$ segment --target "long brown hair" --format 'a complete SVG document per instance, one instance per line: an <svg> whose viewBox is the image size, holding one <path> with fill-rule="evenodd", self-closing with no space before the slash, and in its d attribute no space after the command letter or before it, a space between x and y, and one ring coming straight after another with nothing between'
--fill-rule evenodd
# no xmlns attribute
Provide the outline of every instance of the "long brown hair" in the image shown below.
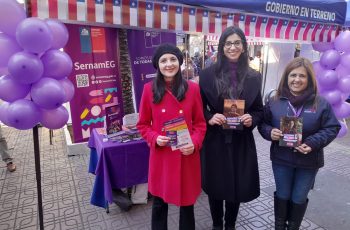
<svg viewBox="0 0 350 230"><path fill-rule="evenodd" d="M297 68L301 67L305 67L308 77L308 84L307 89L310 89L316 97L318 93L317 85L316 80L315 73L311 62L307 59L303 57L296 57L298 58L294 58L291 62L289 62L284 71L278 87L277 91L275 95L275 99L277 99L282 96L283 89L286 88L288 89L288 76L290 72Z"/></svg>

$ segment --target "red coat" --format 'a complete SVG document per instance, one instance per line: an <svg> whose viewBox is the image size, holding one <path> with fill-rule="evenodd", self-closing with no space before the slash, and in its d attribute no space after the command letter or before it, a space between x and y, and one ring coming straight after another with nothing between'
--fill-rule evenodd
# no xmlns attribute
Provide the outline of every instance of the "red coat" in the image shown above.
<svg viewBox="0 0 350 230"><path fill-rule="evenodd" d="M162 100L159 104L153 104L152 82L145 84L141 101L139 114L140 114L139 120L137 126L142 136L147 142L150 147L149 174L148 179L149 192L154 195L162 198L165 202L181 206L193 205L201 192L201 182L200 159L199 151L202 145L206 130L206 123L204 118L201 98L198 84L188 82L189 86L184 99L180 102L167 90ZM165 122L183 115L184 116L190 132L192 141L195 147L194 153L187 156L183 155L179 150L172 151L170 147L161 147L156 144L157 135L166 135L162 129Z"/></svg>

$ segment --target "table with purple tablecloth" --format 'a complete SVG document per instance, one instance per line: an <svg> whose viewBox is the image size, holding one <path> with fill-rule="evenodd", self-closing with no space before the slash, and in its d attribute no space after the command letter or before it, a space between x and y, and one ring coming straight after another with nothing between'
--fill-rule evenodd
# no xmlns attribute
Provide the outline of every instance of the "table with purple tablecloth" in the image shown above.
<svg viewBox="0 0 350 230"><path fill-rule="evenodd" d="M88 144L91 150L90 155L89 172L95 174L96 176L91 198L91 204L106 208L108 203L112 203L112 188L124 188L143 183L147 183L148 175L149 148L144 140L140 140L123 143L109 141L103 142L104 136L100 134L94 129L91 134Z"/></svg>

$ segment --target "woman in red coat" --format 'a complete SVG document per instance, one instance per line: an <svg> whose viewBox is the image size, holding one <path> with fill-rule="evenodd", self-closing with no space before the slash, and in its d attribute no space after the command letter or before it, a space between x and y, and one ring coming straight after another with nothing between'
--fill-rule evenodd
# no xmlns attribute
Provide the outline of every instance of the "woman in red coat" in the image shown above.
<svg viewBox="0 0 350 230"><path fill-rule="evenodd" d="M150 147L149 176L148 179L149 191L154 197L152 212L152 229L167 229L167 225L168 203L180 206L180 220L179 229L183 230L190 229L195 229L194 211L193 206L201 192L200 156L199 153L206 130L206 123L203 114L202 103L199 88L197 84L185 81L182 77L180 67L183 61L182 53L176 46L169 44L162 44L156 50L153 57L152 62L157 71L157 75L153 82L147 83L144 88L139 111L140 116L137 126L142 136L147 142ZM173 151L169 145L174 145L173 140L171 141L164 128L164 123L177 118L183 117L187 125L192 143Z"/></svg>

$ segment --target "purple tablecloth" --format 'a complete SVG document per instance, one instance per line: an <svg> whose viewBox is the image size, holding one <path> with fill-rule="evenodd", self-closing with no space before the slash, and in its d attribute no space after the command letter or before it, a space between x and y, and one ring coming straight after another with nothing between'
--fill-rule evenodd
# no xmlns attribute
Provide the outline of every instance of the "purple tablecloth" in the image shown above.
<svg viewBox="0 0 350 230"><path fill-rule="evenodd" d="M91 204L102 207L106 207L107 203L112 203L112 188L121 188L130 187L137 184L146 183L148 178L149 147L147 146L146 142L142 140L138 141L133 141L125 143L111 142L112 141L103 142L103 136L98 134L94 129L89 140L88 145L91 149L90 155L89 172L96 174L95 182L91 198Z"/></svg>

